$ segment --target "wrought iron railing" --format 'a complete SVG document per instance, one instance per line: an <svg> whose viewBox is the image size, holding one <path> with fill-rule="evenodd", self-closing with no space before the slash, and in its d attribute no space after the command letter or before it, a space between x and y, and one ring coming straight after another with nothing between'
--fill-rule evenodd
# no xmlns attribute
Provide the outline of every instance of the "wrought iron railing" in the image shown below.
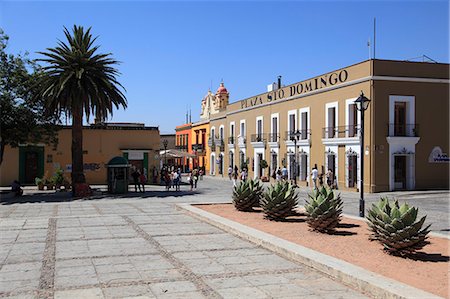
<svg viewBox="0 0 450 299"><path fill-rule="evenodd" d="M301 140L308 140L310 135L311 135L311 130L297 130L293 131L286 131L285 136L285 140L288 141L294 141L294 139Z"/></svg>
<svg viewBox="0 0 450 299"><path fill-rule="evenodd" d="M351 125L349 126L341 126L329 127L323 128L323 133L322 137L325 138L340 138L359 137L358 132L359 134L360 127L356 125Z"/></svg>
<svg viewBox="0 0 450 299"><path fill-rule="evenodd" d="M419 135L419 125L417 124L388 124L388 136L391 137L397 137L395 136L402 137L418 137Z"/></svg>
<svg viewBox="0 0 450 299"><path fill-rule="evenodd" d="M266 135L266 134L261 133L259 134L252 134L251 137L251 142L265 142L267 138Z"/></svg>
<svg viewBox="0 0 450 299"><path fill-rule="evenodd" d="M234 145L236 140L235 141L235 137L228 137L228 144L233 145Z"/></svg>
<svg viewBox="0 0 450 299"><path fill-rule="evenodd" d="M271 133L269 134L268 135L268 142L278 142L279 140L279 134L277 133Z"/></svg>

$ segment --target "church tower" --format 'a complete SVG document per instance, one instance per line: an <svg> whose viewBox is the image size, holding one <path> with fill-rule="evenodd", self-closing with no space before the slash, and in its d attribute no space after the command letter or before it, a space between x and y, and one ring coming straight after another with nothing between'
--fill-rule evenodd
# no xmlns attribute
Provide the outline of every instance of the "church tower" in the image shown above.
<svg viewBox="0 0 450 299"><path fill-rule="evenodd" d="M200 119L209 119L211 115L213 115L225 110L229 102L229 93L225 87L222 81L215 94L214 94L209 90L208 92L202 100L201 105L201 110Z"/></svg>

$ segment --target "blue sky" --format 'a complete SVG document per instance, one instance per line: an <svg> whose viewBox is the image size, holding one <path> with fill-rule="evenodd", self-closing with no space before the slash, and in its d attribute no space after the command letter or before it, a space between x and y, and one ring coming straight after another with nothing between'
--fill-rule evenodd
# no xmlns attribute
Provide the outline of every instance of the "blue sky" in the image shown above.
<svg viewBox="0 0 450 299"><path fill-rule="evenodd" d="M99 35L100 52L112 52L115 58L123 63L117 67L122 74L119 79L127 91L128 109L115 111L111 122L142 122L150 126L159 126L161 133L173 133L176 125L184 124L187 107L191 107L193 121L199 120L200 101L212 84L212 90L216 91L222 78L230 94L231 103L266 91L266 85L275 81L278 75L283 75L283 84L290 84L367 59L369 55L367 40L373 36L373 17L377 18L376 58L405 60L425 54L439 62L449 63L449 1L283 1L167 1L76 1L0 1L0 25L11 38L7 52L16 53L28 51L33 59L39 57L35 52L56 46L57 39L63 39L63 26L70 27L74 25L92 26L93 35Z"/></svg>

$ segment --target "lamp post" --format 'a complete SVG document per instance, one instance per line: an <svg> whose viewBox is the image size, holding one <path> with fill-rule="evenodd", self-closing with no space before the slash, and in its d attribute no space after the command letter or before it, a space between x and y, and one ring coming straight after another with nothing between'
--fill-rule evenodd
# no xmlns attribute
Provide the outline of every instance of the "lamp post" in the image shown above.
<svg viewBox="0 0 450 299"><path fill-rule="evenodd" d="M164 150L164 159L165 163L164 161L165 166L167 166L167 157L166 153L167 149L168 141L166 138L163 142Z"/></svg>
<svg viewBox="0 0 450 299"><path fill-rule="evenodd" d="M370 100L364 96L362 90L360 95L354 102L356 106L357 110L361 112L361 118L360 141L361 139L360 146L361 163L360 172L360 191L359 212L359 216L364 218L365 209L364 204L364 146L364 114L368 107Z"/></svg>
<svg viewBox="0 0 450 299"><path fill-rule="evenodd" d="M294 148L295 146L294 155L294 183L296 187L297 185L297 167L298 169L297 162L297 141L300 140L301 134L302 133L298 130L291 132L290 140L293 141L294 141Z"/></svg>

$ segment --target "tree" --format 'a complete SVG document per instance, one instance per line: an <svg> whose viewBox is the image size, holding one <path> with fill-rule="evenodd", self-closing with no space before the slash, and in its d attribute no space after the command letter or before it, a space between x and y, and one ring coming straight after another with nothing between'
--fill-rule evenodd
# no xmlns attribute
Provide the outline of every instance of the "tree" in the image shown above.
<svg viewBox="0 0 450 299"><path fill-rule="evenodd" d="M59 119L53 115L43 116L44 112L44 104L41 98L34 96L37 94L36 83L40 74L40 68L36 63L27 58L27 54L23 55L15 55L6 53L7 46L9 37L0 28L0 126L1 130L0 149L0 166L3 161L4 150L7 144L16 148L19 144L32 143L57 143L57 132Z"/></svg>
<svg viewBox="0 0 450 299"><path fill-rule="evenodd" d="M71 34L64 26L64 33L68 43L59 41L56 48L47 48L47 52L38 52L46 57L37 60L44 63L43 71L44 75L40 78L39 85L40 91L39 95L44 99L48 114L60 115L63 113L72 118L72 185L86 183L83 171L83 137L82 128L84 114L88 120L92 113L98 121L104 121L113 111L113 106L117 108L120 106L127 107L127 101L119 87L125 90L115 77L120 74L114 67L118 62L111 58L112 53L104 54L97 54L98 46L94 46L97 37L92 38L90 27L85 31L83 27L74 25Z"/></svg>

